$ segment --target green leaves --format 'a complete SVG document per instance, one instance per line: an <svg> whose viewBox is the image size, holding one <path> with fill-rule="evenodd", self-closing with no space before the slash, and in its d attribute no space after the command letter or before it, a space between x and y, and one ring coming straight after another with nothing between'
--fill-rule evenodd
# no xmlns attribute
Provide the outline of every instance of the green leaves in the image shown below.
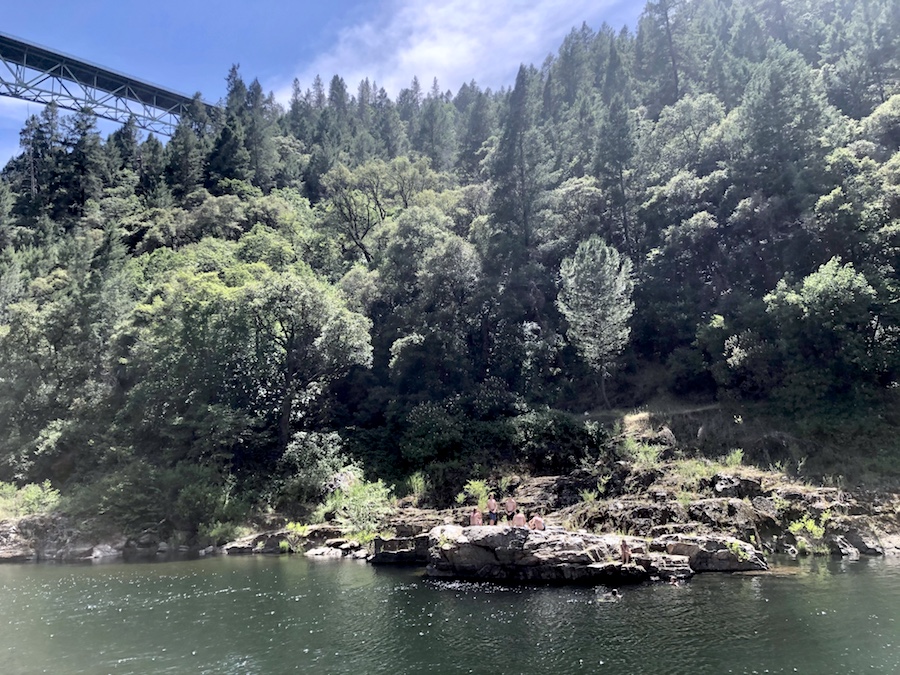
<svg viewBox="0 0 900 675"><path fill-rule="evenodd" d="M560 270L561 284L557 305L569 324L567 336L590 366L603 377L607 377L614 360L627 343L630 332L628 322L635 308L631 298L634 283L631 277L631 262L596 236L581 243L573 257L564 259Z"/></svg>

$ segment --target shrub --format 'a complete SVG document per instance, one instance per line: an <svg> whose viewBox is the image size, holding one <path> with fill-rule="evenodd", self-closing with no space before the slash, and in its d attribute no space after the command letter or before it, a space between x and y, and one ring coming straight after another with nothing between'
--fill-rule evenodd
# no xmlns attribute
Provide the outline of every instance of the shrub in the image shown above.
<svg viewBox="0 0 900 675"><path fill-rule="evenodd" d="M344 534L353 536L358 539L364 539L365 535L375 533L393 507L391 494L392 490L381 481L369 482L357 477L347 485L332 492L323 505L318 508L314 517L322 521L327 513L333 513L335 519Z"/></svg>
<svg viewBox="0 0 900 675"><path fill-rule="evenodd" d="M621 453L638 467L650 468L658 465L660 461L660 457L662 449L658 446L649 445L638 441L630 437L626 437L623 441L620 447Z"/></svg>
<svg viewBox="0 0 900 675"><path fill-rule="evenodd" d="M726 546L730 552L734 554L738 560L744 562L750 559L749 553L741 546L739 542L735 541L727 541Z"/></svg>
<svg viewBox="0 0 900 675"><path fill-rule="evenodd" d="M285 542L289 547L292 552L298 552L302 550L303 546L303 541L308 535L309 529L309 525L302 524L292 521L287 523L286 527L287 533Z"/></svg>
<svg viewBox="0 0 900 675"><path fill-rule="evenodd" d="M90 520L97 517L129 534L134 534L150 529L167 538L177 529L192 535L210 531L208 523L227 522L237 515L229 505L230 483L217 468L183 461L173 467L159 468L141 459L123 465L89 485L81 485L71 493L67 505L74 515Z"/></svg>
<svg viewBox="0 0 900 675"><path fill-rule="evenodd" d="M432 488L430 478L422 471L417 471L409 476L406 480L407 493L412 499L413 503L417 506L421 505L426 499Z"/></svg>
<svg viewBox="0 0 900 675"><path fill-rule="evenodd" d="M726 467L735 468L741 466L743 462L744 453L741 448L731 450L725 457L723 461Z"/></svg>
<svg viewBox="0 0 900 675"><path fill-rule="evenodd" d="M480 510L485 511L489 494L489 490L486 482L481 480L469 480L464 486L462 491L457 495L456 502L461 505L470 500L476 504Z"/></svg>
<svg viewBox="0 0 900 675"><path fill-rule="evenodd" d="M532 410L512 420L518 457L529 464L536 472L551 473L558 473L571 470L577 467L581 459L587 455L600 454L601 433L597 426L587 426L564 412L553 410Z"/></svg>
<svg viewBox="0 0 900 675"><path fill-rule="evenodd" d="M582 502L588 503L592 503L596 501L598 497L598 492L595 490L586 489L579 492Z"/></svg>
<svg viewBox="0 0 900 675"><path fill-rule="evenodd" d="M298 432L293 437L277 464L282 477L274 505L292 511L298 506L318 502L324 494L327 481L349 463L343 451L342 440L338 433Z"/></svg>
<svg viewBox="0 0 900 675"><path fill-rule="evenodd" d="M806 535L811 536L816 543L823 538L825 534L825 526L831 516L830 511L825 511L820 516L818 522L810 515L806 515L788 525L788 530L798 538L798 548L799 550L802 535Z"/></svg>
<svg viewBox="0 0 900 675"><path fill-rule="evenodd" d="M14 484L0 482L0 518L16 517L48 512L53 510L58 506L60 499L60 492L53 488L48 480L40 484L27 484L18 489Z"/></svg>
<svg viewBox="0 0 900 675"><path fill-rule="evenodd" d="M246 526L239 525L233 522L217 520L212 522L203 524L198 527L198 541L202 543L210 544L218 546L242 537L251 534L252 530Z"/></svg>

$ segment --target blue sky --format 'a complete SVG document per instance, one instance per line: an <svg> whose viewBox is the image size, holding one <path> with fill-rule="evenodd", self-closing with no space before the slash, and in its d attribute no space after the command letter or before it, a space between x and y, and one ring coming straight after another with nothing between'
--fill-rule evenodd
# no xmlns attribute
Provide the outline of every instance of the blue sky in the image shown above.
<svg viewBox="0 0 900 675"><path fill-rule="evenodd" d="M2 32L190 95L199 90L212 103L225 95L225 74L237 62L246 81L256 78L281 101L287 100L295 76L305 89L317 73L327 83L333 74L342 75L352 93L363 76L371 78L393 96L417 74L426 90L436 76L442 88L456 91L461 84L472 79L491 88L512 84L520 62L539 65L571 29L586 22L595 29L605 21L617 29L626 24L633 26L644 2L635 0L295 0L291 2L222 0L213 3L190 0L139 3L126 0L31 0L4 6ZM40 106L0 96L0 164L18 152L18 133L28 115L39 112Z"/></svg>

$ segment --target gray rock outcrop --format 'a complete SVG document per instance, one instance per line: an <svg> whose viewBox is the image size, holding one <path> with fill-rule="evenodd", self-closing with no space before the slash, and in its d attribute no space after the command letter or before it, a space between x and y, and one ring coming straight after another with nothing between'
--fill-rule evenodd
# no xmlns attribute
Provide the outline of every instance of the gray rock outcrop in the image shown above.
<svg viewBox="0 0 900 675"><path fill-rule="evenodd" d="M731 537L723 536L693 536L681 534L672 534L659 537L650 543L650 550L687 557L690 568L695 572L716 572L761 571L767 570L768 566L760 553L750 544Z"/></svg>
<svg viewBox="0 0 900 675"><path fill-rule="evenodd" d="M690 576L692 572L688 566L686 557L653 555L642 551L643 541L635 540L633 561L625 565L619 558L620 537L612 535L595 535L584 532L569 532L556 527L541 531L504 526L463 527L453 525L436 527L429 534L429 563L425 573L432 577L445 577L513 582L564 583L619 585L644 582L655 576L665 578Z"/></svg>

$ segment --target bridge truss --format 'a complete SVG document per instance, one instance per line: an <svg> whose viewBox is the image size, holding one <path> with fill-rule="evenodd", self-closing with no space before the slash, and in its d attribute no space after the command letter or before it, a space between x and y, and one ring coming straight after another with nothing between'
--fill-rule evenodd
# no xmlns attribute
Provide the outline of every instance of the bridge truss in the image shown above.
<svg viewBox="0 0 900 675"><path fill-rule="evenodd" d="M88 106L99 117L123 123L133 116L138 127L156 134L171 136L181 116L186 113L192 101L190 97L34 44L0 33L0 94L42 104L54 102L61 108L78 111Z"/></svg>

